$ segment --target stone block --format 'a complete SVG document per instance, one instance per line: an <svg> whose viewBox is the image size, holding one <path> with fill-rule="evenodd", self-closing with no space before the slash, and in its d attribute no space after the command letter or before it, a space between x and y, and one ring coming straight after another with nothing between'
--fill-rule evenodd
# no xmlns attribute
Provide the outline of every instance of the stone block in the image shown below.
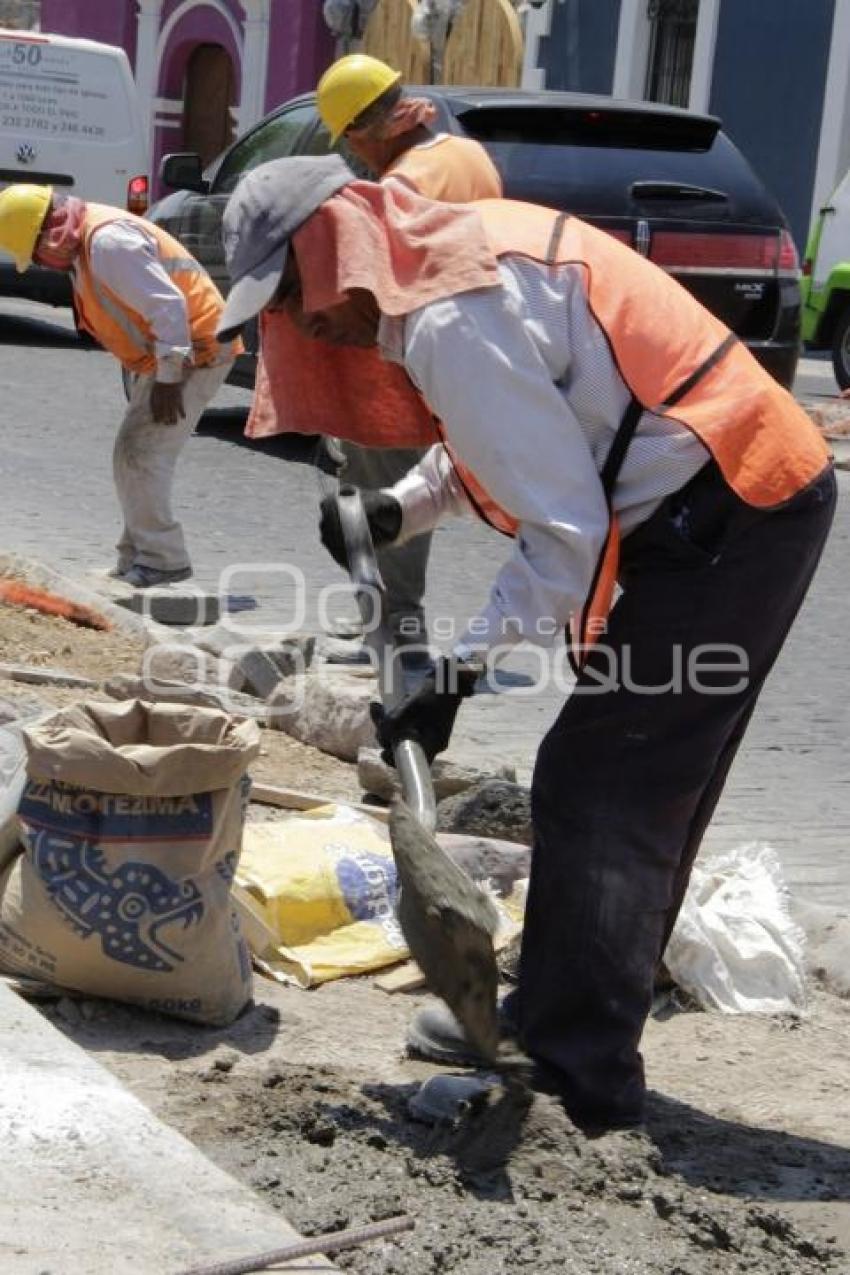
<svg viewBox="0 0 850 1275"><path fill-rule="evenodd" d="M266 654L277 666L281 678L295 675L312 666L316 647L316 639L314 635L294 634L289 636L281 637L262 647Z"/></svg>
<svg viewBox="0 0 850 1275"><path fill-rule="evenodd" d="M531 851L529 846L498 838L477 836L470 834L441 832L438 837L439 842L453 860L476 882L488 882L500 897L509 897L517 882L529 879L531 863Z"/></svg>
<svg viewBox="0 0 850 1275"><path fill-rule="evenodd" d="M312 664L315 642L315 636L298 633L282 635L270 631L241 629L237 624L219 623L206 629L200 629L190 635L193 643L201 649L213 655L226 658L238 663L243 653L258 649L274 663L278 671L278 679L301 671Z"/></svg>
<svg viewBox="0 0 850 1275"><path fill-rule="evenodd" d="M157 589L134 590L122 595L116 594L114 600L118 605L133 613L161 624L185 627L216 624L220 615L220 599L218 594L195 591L170 586Z"/></svg>
<svg viewBox="0 0 850 1275"><path fill-rule="evenodd" d="M218 658L193 645L178 643L173 644L159 643L147 648L143 655L140 674L145 682L183 683L193 686L211 686L240 691L245 689L245 678L240 668L228 660Z"/></svg>
<svg viewBox="0 0 850 1275"><path fill-rule="evenodd" d="M346 761L356 761L360 748L376 744L374 727L369 714L369 705L377 696L376 680L366 671L323 666L300 677L283 679L268 702L269 724L298 740Z"/></svg>
<svg viewBox="0 0 850 1275"><path fill-rule="evenodd" d="M245 648L237 657L237 666L243 677L246 689L262 700L268 699L276 689L281 680L282 674L277 664L268 653L258 646Z"/></svg>

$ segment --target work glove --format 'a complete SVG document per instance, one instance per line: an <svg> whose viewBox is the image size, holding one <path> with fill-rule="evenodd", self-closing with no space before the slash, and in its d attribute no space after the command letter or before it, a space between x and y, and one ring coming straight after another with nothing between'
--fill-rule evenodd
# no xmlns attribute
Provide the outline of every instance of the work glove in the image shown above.
<svg viewBox="0 0 850 1275"><path fill-rule="evenodd" d="M461 700L473 694L475 685L482 671L482 666L441 657L434 667L413 692L404 697L392 710L385 710L380 703L371 703L370 712L382 750L382 759L389 764L393 764L393 749L398 742L408 739L420 744L430 765L436 755L448 747Z"/></svg>
<svg viewBox="0 0 850 1275"><path fill-rule="evenodd" d="M379 490L360 490L362 501L374 547L378 548L393 543L400 533L402 520L402 507L399 501L387 492ZM321 542L338 564L347 570L349 565L335 497L326 495L321 501L319 526Z"/></svg>

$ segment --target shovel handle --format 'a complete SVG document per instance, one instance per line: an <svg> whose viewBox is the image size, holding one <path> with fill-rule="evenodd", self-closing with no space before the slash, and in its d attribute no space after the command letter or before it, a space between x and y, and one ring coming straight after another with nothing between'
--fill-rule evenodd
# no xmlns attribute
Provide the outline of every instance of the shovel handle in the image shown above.
<svg viewBox="0 0 850 1275"><path fill-rule="evenodd" d="M350 576L366 631L366 640L375 655L381 700L385 709L391 710L403 698L404 690L392 657L393 647L392 633L387 622L385 589L378 566L370 530L359 490L351 486L339 486L336 496L339 521L348 556ZM398 741L393 751L404 800L420 824L432 832L436 825L436 802L429 764L422 748L415 740L406 739Z"/></svg>
<svg viewBox="0 0 850 1275"><path fill-rule="evenodd" d="M431 832L435 830L437 821L435 793L429 765L425 753L415 740L405 739L399 741L395 746L393 752L395 764L399 775L403 797L405 802L421 825Z"/></svg>

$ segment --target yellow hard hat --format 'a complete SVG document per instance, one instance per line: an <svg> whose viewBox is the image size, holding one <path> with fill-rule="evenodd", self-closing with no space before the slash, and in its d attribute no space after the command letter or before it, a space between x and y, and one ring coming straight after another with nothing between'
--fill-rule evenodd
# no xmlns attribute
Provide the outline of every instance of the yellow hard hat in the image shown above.
<svg viewBox="0 0 850 1275"><path fill-rule="evenodd" d="M51 186L28 184L13 184L0 192L0 249L5 250L14 258L18 272L24 273L32 263L33 252L46 215L50 207L53 190Z"/></svg>
<svg viewBox="0 0 850 1275"><path fill-rule="evenodd" d="M401 74L382 61L364 54L351 54L343 57L331 65L321 78L317 88L317 103L320 116L330 132L333 144L361 113L390 88L401 80Z"/></svg>

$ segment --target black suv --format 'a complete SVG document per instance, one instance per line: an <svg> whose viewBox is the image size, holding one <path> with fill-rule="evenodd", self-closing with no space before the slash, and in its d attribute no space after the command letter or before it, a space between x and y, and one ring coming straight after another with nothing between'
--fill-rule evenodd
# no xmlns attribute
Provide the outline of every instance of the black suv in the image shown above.
<svg viewBox="0 0 850 1275"><path fill-rule="evenodd" d="M665 268L746 342L759 361L786 387L792 384L799 352L800 296L797 254L781 209L714 118L669 107L579 94L520 90L428 87L415 92L429 95L439 110L439 130L471 136L486 146L503 178L506 196L572 212L608 231ZM304 95L278 107L202 172L200 158L189 153L164 157L161 179L178 192L161 200L148 215L175 235L204 264L225 293L228 285L221 238L221 219L226 202L244 172L265 161L291 155L326 154L330 137L318 117L314 95ZM253 384L254 358L242 358L232 378L242 384Z"/></svg>

